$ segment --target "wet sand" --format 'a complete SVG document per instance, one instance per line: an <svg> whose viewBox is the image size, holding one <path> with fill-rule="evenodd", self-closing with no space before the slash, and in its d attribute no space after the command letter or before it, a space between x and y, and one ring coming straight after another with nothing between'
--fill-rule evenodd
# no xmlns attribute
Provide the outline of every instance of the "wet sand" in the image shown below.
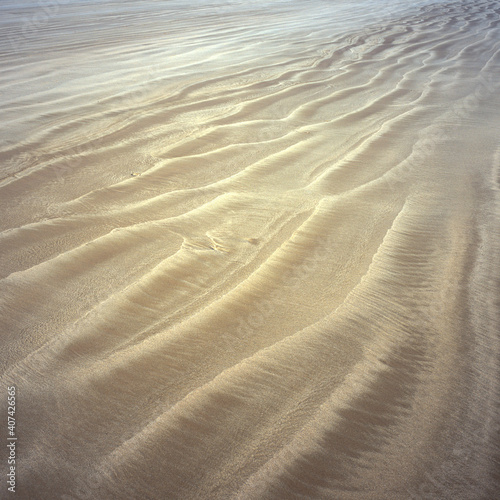
<svg viewBox="0 0 500 500"><path fill-rule="evenodd" d="M249 500L340 499L500 499L500 265L500 5L492 0L449 2L252 1L190 2L62 2L2 4L0 192L0 364L3 394L0 411L7 415L7 387L16 387L16 497L22 499L233 499ZM0 467L5 480L9 467L3 458ZM4 480L0 498L10 495Z"/></svg>

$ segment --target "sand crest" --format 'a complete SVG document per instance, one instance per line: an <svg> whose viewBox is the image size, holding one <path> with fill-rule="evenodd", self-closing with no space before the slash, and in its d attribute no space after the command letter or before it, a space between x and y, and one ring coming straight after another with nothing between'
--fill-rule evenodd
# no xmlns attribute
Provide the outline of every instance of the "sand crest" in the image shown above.
<svg viewBox="0 0 500 500"><path fill-rule="evenodd" d="M20 499L232 499L251 500L340 499L498 499L500 411L500 229L500 7L496 1L402 2L295 0L141 2L70 2L1 4L2 36L0 91L3 117L0 150L0 320L1 416L8 414L7 387L15 387L15 438L15 465L16 496ZM8 497L8 460L1 459L2 497Z"/></svg>

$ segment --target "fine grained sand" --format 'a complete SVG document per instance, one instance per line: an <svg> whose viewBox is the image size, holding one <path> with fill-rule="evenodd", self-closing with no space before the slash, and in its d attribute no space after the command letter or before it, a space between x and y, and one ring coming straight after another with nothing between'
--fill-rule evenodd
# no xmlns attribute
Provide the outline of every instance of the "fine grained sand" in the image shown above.
<svg viewBox="0 0 500 500"><path fill-rule="evenodd" d="M16 386L16 499L286 499L499 499L499 370L500 4L492 0L436 2L314 1L61 2L0 4L2 35L0 90L2 125L0 204L2 422L7 413L7 387ZM8 499L4 456L0 497Z"/></svg>

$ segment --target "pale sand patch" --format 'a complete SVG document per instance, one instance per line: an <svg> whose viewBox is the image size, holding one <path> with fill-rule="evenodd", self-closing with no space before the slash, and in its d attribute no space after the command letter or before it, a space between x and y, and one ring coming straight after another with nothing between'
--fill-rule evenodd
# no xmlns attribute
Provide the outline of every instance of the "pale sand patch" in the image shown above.
<svg viewBox="0 0 500 500"><path fill-rule="evenodd" d="M16 386L17 496L23 499L378 499L494 498L498 494L499 422L499 129L500 7L491 0L439 3L330 2L260 1L211 3L201 0L187 8L183 2L57 3L39 7L1 5L4 47L0 97L4 113L0 155L1 347L2 387Z"/></svg>

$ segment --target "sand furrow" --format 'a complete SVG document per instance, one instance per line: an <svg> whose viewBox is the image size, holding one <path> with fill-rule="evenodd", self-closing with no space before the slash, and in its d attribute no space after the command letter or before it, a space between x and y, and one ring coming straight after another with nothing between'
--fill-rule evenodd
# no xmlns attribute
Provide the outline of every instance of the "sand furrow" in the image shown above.
<svg viewBox="0 0 500 500"><path fill-rule="evenodd" d="M21 500L204 499L281 500L494 499L498 491L500 375L498 293L500 152L498 139L500 47L500 8L495 0L351 1L239 0L52 2L22 2L0 4L0 98L4 117L0 148L0 371L3 388L16 386L16 494ZM10 469L5 459L0 464L4 479ZM0 413L8 415L7 399L2 398Z"/></svg>

